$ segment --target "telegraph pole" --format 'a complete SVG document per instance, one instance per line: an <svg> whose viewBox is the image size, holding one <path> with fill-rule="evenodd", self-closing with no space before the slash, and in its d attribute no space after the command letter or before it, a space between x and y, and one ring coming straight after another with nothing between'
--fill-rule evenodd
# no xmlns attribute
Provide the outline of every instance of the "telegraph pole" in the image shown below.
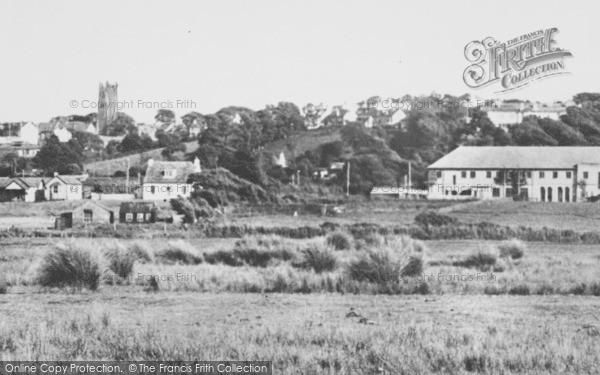
<svg viewBox="0 0 600 375"><path fill-rule="evenodd" d="M129 182L130 160L128 156L127 161L126 179L126 194L130 193L129 192Z"/></svg>
<svg viewBox="0 0 600 375"><path fill-rule="evenodd" d="M347 162L347 166L346 181L346 195L349 195L349 191L350 177L350 162Z"/></svg>
<svg viewBox="0 0 600 375"><path fill-rule="evenodd" d="M411 163L409 160L408 167L408 188L410 189L411 185L412 187L411 170Z"/></svg>

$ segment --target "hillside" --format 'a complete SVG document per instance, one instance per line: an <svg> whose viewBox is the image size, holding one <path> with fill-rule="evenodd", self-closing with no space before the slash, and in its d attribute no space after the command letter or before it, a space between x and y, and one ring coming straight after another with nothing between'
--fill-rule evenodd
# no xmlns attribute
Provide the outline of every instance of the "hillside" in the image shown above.
<svg viewBox="0 0 600 375"><path fill-rule="evenodd" d="M133 154L127 156L90 163L84 165L84 170L88 172L90 175L107 176L112 176L117 171L125 171L127 167L127 159L130 159L130 166L138 168L145 167L149 159L159 160L163 160L161 153L164 148L158 148L141 153ZM198 147L198 142L196 141L184 142L186 149L186 153L194 152ZM181 156L183 153L175 153L176 156Z"/></svg>
<svg viewBox="0 0 600 375"><path fill-rule="evenodd" d="M268 153L270 153L274 156L277 156L283 151L288 161L290 161L308 151L313 150L324 144L341 140L341 135L339 130L335 129L320 129L311 131L301 132L293 135L288 138L272 142L264 146L263 150Z"/></svg>

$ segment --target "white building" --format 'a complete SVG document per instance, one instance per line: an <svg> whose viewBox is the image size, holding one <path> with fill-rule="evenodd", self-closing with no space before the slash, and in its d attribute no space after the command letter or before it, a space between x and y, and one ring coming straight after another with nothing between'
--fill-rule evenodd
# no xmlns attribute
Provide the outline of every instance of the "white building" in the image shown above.
<svg viewBox="0 0 600 375"><path fill-rule="evenodd" d="M428 167L429 181L429 199L490 199L520 197L525 200L534 201L568 202L581 201L587 197L600 195L600 147L469 147L461 146L443 157Z"/></svg>
<svg viewBox="0 0 600 375"><path fill-rule="evenodd" d="M193 188L192 184L187 182L189 175L193 173L201 173L200 161L197 157L193 162L173 162L149 160L144 180L142 197L144 200L165 201L176 198L180 196L186 198L190 196Z"/></svg>
<svg viewBox="0 0 600 375"><path fill-rule="evenodd" d="M20 131L20 135L19 137L21 142L33 145L37 145L39 141L39 130L33 123L29 122L21 127Z"/></svg>
<svg viewBox="0 0 600 375"><path fill-rule="evenodd" d="M283 151L281 151L278 157L275 158L275 165L279 166L283 168L287 168L288 165L287 160Z"/></svg>
<svg viewBox="0 0 600 375"><path fill-rule="evenodd" d="M87 175L80 176L62 175L55 173L54 177L49 180L45 185L44 195L46 200L79 200L83 199L83 186L82 181Z"/></svg>

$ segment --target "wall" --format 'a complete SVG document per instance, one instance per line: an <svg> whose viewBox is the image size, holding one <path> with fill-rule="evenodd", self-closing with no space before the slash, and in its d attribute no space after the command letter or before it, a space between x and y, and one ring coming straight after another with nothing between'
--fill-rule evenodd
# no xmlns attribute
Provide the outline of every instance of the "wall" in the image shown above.
<svg viewBox="0 0 600 375"><path fill-rule="evenodd" d="M107 200L124 201L128 201L135 200L136 197L135 194L111 194L95 193L91 193L91 199L94 200Z"/></svg>
<svg viewBox="0 0 600 375"><path fill-rule="evenodd" d="M190 197L192 189L192 184L181 184L173 183L169 184L165 183L144 183L142 189L143 191L142 196L144 200L168 200L177 198L179 196L186 198ZM152 192L152 188L154 188L154 192Z"/></svg>

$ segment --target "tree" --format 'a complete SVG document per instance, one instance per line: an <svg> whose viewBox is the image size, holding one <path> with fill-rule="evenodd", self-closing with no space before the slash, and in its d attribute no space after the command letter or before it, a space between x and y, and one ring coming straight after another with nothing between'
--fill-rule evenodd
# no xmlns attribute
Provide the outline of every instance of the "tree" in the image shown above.
<svg viewBox="0 0 600 375"><path fill-rule="evenodd" d="M108 124L105 129L105 134L101 135L115 136L119 136L124 135L128 132L127 131L131 126L135 126L135 120L130 116L122 112L117 112L117 118Z"/></svg>
<svg viewBox="0 0 600 375"><path fill-rule="evenodd" d="M144 143L141 137L137 134L127 134L123 139L120 144L120 152L127 154L136 153L143 150Z"/></svg>
<svg viewBox="0 0 600 375"><path fill-rule="evenodd" d="M164 124L170 124L175 122L175 114L172 110L166 109L159 109L155 117L155 120Z"/></svg>
<svg viewBox="0 0 600 375"><path fill-rule="evenodd" d="M82 166L82 155L71 145L59 142L58 138L53 135L46 142L35 157L34 156L33 162L36 167L43 170L48 176L56 172L63 174L67 174L73 169L73 165L77 165L81 170Z"/></svg>

